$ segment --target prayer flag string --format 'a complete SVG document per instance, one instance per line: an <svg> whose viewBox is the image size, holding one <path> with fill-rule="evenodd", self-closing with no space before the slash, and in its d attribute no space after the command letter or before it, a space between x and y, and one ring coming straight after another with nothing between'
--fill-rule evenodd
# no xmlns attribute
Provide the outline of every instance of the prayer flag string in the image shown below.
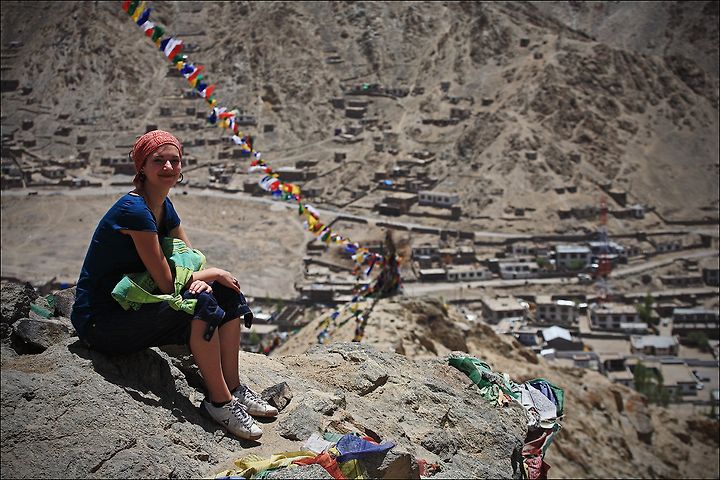
<svg viewBox="0 0 720 480"><path fill-rule="evenodd" d="M318 211L309 204L303 203L299 185L280 181L278 174L262 159L261 152L255 150L253 137L240 131L238 118L241 113L236 109L230 110L219 105L215 93L216 83L209 84L208 78L203 74L205 66L193 64L183 52L184 42L172 36L166 36L165 28L149 20L153 9L146 6L146 1L130 0L123 0L122 8L171 63L176 67L198 95L205 100L211 110L207 118L209 123L231 132L231 140L241 148L241 156L252 158L247 173L260 173L264 174L258 183L261 188L271 194L273 198L298 202L298 215L304 216L304 226L322 243L340 245L356 264L355 272L356 276L355 294L351 303L334 311L328 319L336 320L341 313L349 308L357 319L364 320L358 336L358 329L354 341L360 341L367 318L363 318L362 311L358 310L358 300L379 291L387 291L387 285L382 285L388 265L392 270L391 274L393 285L397 288L400 282L399 275L399 257L393 255L393 259L388 259L335 232L320 220ZM361 283L361 279L370 275L375 265L384 267L375 286ZM367 271L360 267L365 264L369 264Z"/></svg>

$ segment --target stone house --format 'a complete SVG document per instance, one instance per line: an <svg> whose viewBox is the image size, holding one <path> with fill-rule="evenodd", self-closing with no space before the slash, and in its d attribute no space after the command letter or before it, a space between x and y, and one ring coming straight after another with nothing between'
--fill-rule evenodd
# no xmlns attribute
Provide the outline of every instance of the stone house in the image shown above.
<svg viewBox="0 0 720 480"><path fill-rule="evenodd" d="M719 313L718 309L710 309L699 307L694 308L675 308L673 311L673 323L672 334L684 337L694 332L703 333L712 339L716 339L720 336Z"/></svg>
<svg viewBox="0 0 720 480"><path fill-rule="evenodd" d="M557 245L555 248L555 260L557 269L566 270L581 270L590 265L592 254L591 250L588 246L570 245Z"/></svg>
<svg viewBox="0 0 720 480"><path fill-rule="evenodd" d="M679 349L679 342L677 338L678 337L653 335L632 335L630 338L632 354L638 354L658 356L677 356Z"/></svg>
<svg viewBox="0 0 720 480"><path fill-rule="evenodd" d="M593 329L608 330L621 330L621 324L631 324L640 323L639 316L635 306L631 305L608 303L597 304L590 308L590 314L591 326Z"/></svg>
<svg viewBox="0 0 720 480"><path fill-rule="evenodd" d="M456 281L467 281L486 280L492 278L492 273L488 270L484 268L479 268L468 265L464 265L460 266L455 266L447 267L446 272L446 277L447 281L455 282Z"/></svg>
<svg viewBox="0 0 720 480"><path fill-rule="evenodd" d="M418 191L418 201L420 205L425 205L445 208L449 208L459 203L460 199L459 194L429 191Z"/></svg>
<svg viewBox="0 0 720 480"><path fill-rule="evenodd" d="M550 295L538 295L535 304L535 320L540 323L558 324L568 326L575 324L577 322L578 310L576 303L568 300L554 300Z"/></svg>
<svg viewBox="0 0 720 480"><path fill-rule="evenodd" d="M503 262L499 263L499 275L504 279L511 279L534 278L538 276L540 269L537 263L533 261L534 262Z"/></svg>
<svg viewBox="0 0 720 480"><path fill-rule="evenodd" d="M508 318L516 318L525 319L527 314L527 308L520 303L520 300L514 297L502 297L498 298L483 298L481 301L483 314L486 321L493 324L497 324L502 320Z"/></svg>

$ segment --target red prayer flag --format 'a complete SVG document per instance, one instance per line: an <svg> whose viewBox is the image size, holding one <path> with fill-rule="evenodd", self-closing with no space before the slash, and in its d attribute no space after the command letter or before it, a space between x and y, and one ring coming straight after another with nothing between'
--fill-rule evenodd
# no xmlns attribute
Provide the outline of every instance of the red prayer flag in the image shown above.
<svg viewBox="0 0 720 480"><path fill-rule="evenodd" d="M194 72L188 77L188 81L191 81L195 79L200 73L204 68L204 66L198 66Z"/></svg>

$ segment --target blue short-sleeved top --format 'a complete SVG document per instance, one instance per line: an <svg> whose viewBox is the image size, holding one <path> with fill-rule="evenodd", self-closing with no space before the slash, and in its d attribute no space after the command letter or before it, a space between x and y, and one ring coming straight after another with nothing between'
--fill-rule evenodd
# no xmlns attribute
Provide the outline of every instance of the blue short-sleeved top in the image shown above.
<svg viewBox="0 0 720 480"><path fill-rule="evenodd" d="M164 218L162 224L158 225L154 216L142 197L133 193L128 193L119 199L107 212L100 221L93 235L81 269L76 291L76 298L71 315L71 321L81 337L89 321L95 316L101 316L103 312L121 308L111 295L112 290L125 274L140 272L147 270L140 257L130 236L122 233L121 230L128 230L157 232L158 236L165 236L180 224L180 219L168 197L164 202Z"/></svg>

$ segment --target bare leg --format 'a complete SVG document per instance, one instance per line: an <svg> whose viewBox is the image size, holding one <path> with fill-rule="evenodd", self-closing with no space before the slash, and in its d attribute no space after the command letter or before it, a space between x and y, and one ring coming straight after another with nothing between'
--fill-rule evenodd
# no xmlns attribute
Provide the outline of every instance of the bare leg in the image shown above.
<svg viewBox="0 0 720 480"><path fill-rule="evenodd" d="M223 370L221 362L221 349L219 335L213 335L210 341L206 341L203 337L207 323L199 319L193 319L191 323L190 348L196 363L199 368L204 381L209 393L210 400L216 402L223 402L231 400L232 397L227 384L223 376ZM237 373L237 360L236 362L236 375Z"/></svg>
<svg viewBox="0 0 720 480"><path fill-rule="evenodd" d="M239 360L240 338L240 319L237 318L227 322L218 329L220 349L222 372L227 387L232 390L240 384L238 366Z"/></svg>

